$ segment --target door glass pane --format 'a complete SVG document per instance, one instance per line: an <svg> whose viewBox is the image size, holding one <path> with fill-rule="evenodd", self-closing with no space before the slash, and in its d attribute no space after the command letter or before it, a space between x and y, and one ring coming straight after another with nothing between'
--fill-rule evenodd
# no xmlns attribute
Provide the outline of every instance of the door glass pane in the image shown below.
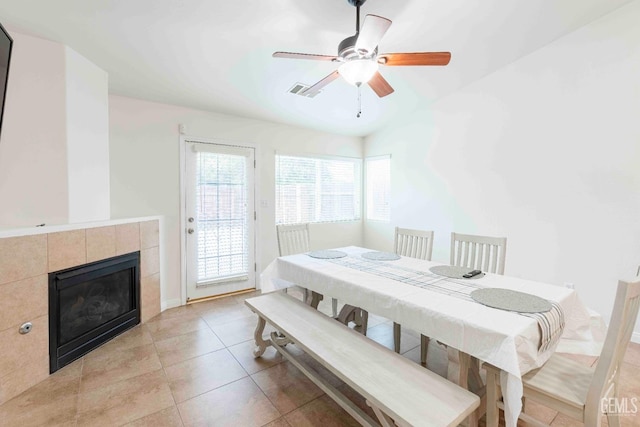
<svg viewBox="0 0 640 427"><path fill-rule="evenodd" d="M198 232L197 260L198 282L203 282L225 277L248 274L248 226L247 210L246 157L208 152L197 152L196 187L196 225Z"/></svg>

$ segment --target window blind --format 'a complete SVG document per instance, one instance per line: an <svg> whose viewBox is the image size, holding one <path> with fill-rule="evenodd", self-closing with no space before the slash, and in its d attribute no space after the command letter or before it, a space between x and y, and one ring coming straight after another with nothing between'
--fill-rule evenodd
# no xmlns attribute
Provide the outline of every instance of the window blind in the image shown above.
<svg viewBox="0 0 640 427"><path fill-rule="evenodd" d="M348 221L361 219L361 161L357 159L331 158L322 158L276 155L276 224L283 224Z"/></svg>
<svg viewBox="0 0 640 427"><path fill-rule="evenodd" d="M365 163L366 179L366 214L367 220L381 221L390 222L390 155L367 158Z"/></svg>
<svg viewBox="0 0 640 427"><path fill-rule="evenodd" d="M246 274L248 270L247 253L247 215L246 156L210 152L206 150L197 150L196 175L196 218L198 246L197 254L198 260L198 283L206 284L216 279Z"/></svg>

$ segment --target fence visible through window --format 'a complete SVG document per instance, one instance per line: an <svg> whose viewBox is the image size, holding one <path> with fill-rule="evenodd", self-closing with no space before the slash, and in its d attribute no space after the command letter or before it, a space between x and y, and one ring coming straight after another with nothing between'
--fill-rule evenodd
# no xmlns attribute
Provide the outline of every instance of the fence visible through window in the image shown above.
<svg viewBox="0 0 640 427"><path fill-rule="evenodd" d="M243 156L206 152L198 152L196 178L196 203L198 239L197 244L197 280L201 282L223 277L229 277L244 274L248 272L247 247L247 209L246 160Z"/></svg>
<svg viewBox="0 0 640 427"><path fill-rule="evenodd" d="M301 157L276 155L276 224L282 224L349 221L361 219L361 163L360 159Z"/></svg>
<svg viewBox="0 0 640 427"><path fill-rule="evenodd" d="M366 184L366 216L367 220L390 222L390 171L391 157L388 155L375 157L367 158L365 162Z"/></svg>

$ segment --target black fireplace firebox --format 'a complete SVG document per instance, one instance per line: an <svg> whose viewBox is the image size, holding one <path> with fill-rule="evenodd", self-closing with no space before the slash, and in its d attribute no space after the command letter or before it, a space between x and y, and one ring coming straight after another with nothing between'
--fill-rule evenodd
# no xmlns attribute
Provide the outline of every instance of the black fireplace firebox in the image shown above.
<svg viewBox="0 0 640 427"><path fill-rule="evenodd" d="M140 323L140 253L136 252L48 274L49 276L49 325L50 373L54 372L124 331Z"/></svg>

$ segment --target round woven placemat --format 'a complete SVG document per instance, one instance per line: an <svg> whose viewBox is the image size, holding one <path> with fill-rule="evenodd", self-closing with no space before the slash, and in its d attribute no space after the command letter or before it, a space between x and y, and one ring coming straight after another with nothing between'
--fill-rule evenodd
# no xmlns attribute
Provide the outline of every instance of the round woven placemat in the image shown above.
<svg viewBox="0 0 640 427"><path fill-rule="evenodd" d="M307 253L307 255L314 258L323 259L334 259L346 257L347 255L346 253L341 251L335 250L317 250L319 251L314 251Z"/></svg>
<svg viewBox="0 0 640 427"><path fill-rule="evenodd" d="M400 256L394 253L388 252L379 252L376 251L372 252L368 252L361 254L361 257L369 260L386 261L397 260L401 258Z"/></svg>
<svg viewBox="0 0 640 427"><path fill-rule="evenodd" d="M440 265L442 266L435 266L428 269L433 273L442 276L459 279L475 279L484 277L485 273L479 274L470 278L464 278L463 275L468 273L474 270L473 268L454 266Z"/></svg>
<svg viewBox="0 0 640 427"><path fill-rule="evenodd" d="M523 313L536 313L551 311L552 306L549 301L531 294L506 289L496 288L485 288L472 291L471 294L472 299L484 305L499 309Z"/></svg>

